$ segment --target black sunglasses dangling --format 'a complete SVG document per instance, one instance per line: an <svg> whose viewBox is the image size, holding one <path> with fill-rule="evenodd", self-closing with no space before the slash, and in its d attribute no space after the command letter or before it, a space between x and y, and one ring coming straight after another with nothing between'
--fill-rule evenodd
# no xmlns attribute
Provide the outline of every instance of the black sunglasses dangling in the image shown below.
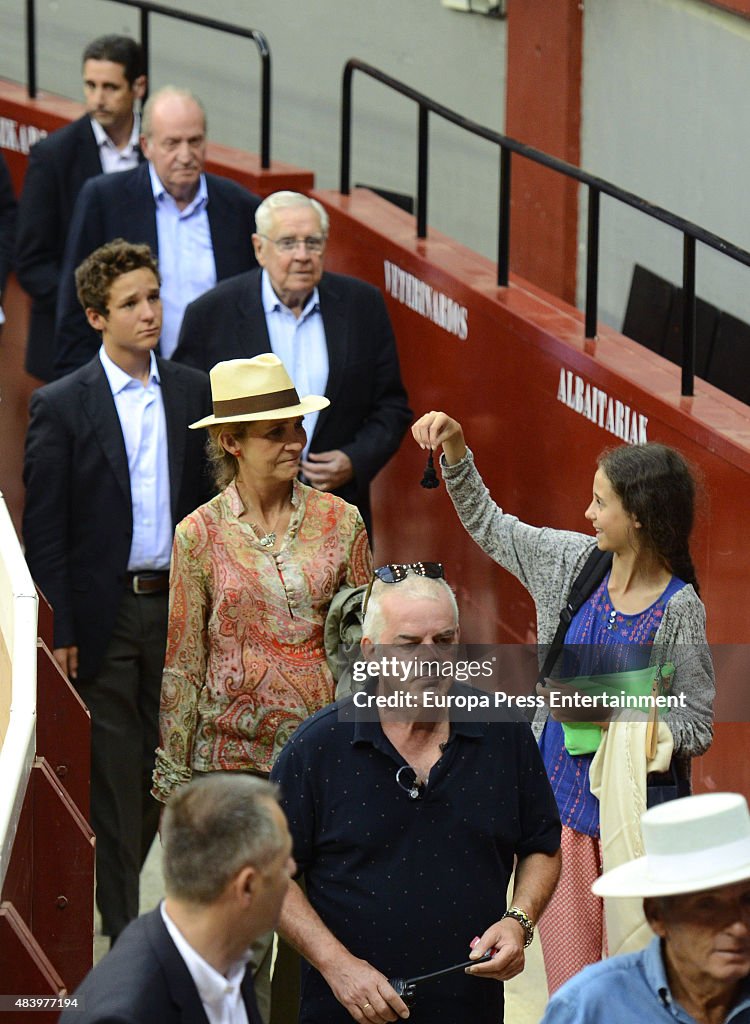
<svg viewBox="0 0 750 1024"><path fill-rule="evenodd" d="M428 456L427 463L420 483L423 488L428 489L433 489L439 487L440 481L435 471L433 453L430 449Z"/></svg>

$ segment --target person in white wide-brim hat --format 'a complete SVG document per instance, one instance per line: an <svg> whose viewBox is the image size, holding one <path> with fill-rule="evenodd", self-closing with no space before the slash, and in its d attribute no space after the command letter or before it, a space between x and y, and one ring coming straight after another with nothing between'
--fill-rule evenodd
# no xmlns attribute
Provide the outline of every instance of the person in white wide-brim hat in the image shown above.
<svg viewBox="0 0 750 1024"><path fill-rule="evenodd" d="M605 873L591 886L595 895L611 897L643 897L645 915L656 936L646 949L593 964L567 983L552 997L541 1024L655 1024L678 1021L684 1024L748 1024L750 1020L750 815L745 798L737 793L712 793L671 801L644 812L641 821L645 855Z"/></svg>

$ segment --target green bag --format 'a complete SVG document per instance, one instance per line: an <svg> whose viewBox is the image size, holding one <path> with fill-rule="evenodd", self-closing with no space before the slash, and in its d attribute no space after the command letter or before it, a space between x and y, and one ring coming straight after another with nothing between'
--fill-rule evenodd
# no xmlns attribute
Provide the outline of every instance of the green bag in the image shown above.
<svg viewBox="0 0 750 1024"><path fill-rule="evenodd" d="M567 684L594 696L606 694L613 702L629 695L642 697L663 695L669 691L675 670L672 662L636 670L591 676L562 679L554 682L561 684ZM602 730L598 724L585 722L563 722L564 744L567 752L573 756L594 753L598 748L601 740ZM659 709L654 705L649 711L649 726L653 727L657 721Z"/></svg>

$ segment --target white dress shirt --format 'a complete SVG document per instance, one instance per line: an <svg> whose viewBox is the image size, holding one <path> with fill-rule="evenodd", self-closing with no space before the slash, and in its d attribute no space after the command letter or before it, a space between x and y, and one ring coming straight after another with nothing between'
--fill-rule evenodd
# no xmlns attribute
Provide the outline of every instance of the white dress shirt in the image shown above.
<svg viewBox="0 0 750 1024"><path fill-rule="evenodd" d="M209 1024L249 1024L247 1013L241 991L241 985L250 957L250 952L231 966L225 975L221 974L198 954L184 937L167 913L163 901L160 906L162 919L184 962L195 984L202 1002Z"/></svg>
<svg viewBox="0 0 750 1024"><path fill-rule="evenodd" d="M130 138L122 150L118 149L103 127L95 119L91 118L91 125L99 150L100 161L104 173L113 173L132 169L138 166L140 153L139 145L140 127L140 116L134 112L133 127Z"/></svg>
<svg viewBox="0 0 750 1024"><path fill-rule="evenodd" d="M133 531L128 571L169 569L173 532L171 512L166 422L157 363L152 351L149 378L146 386L126 373L111 360L102 346L99 353L113 396L124 439L128 462L131 494Z"/></svg>
<svg viewBox="0 0 750 1024"><path fill-rule="evenodd" d="M186 305L216 285L216 268L207 210L208 198L205 176L200 176L198 191L189 205L181 211L173 198L166 190L155 172L153 165L149 163L149 170L156 211L159 268L162 280L161 294L163 309L163 323L160 341L160 355L170 358L177 345L180 328Z"/></svg>
<svg viewBox="0 0 750 1024"><path fill-rule="evenodd" d="M261 295L272 352L280 358L292 379L300 398L310 394L324 395L328 380L329 370L328 351L320 307L317 286L313 291L298 318L282 303L274 291L267 273L264 269L261 276ZM307 443L302 456L306 459L319 414L316 410L304 416L304 425L307 435Z"/></svg>

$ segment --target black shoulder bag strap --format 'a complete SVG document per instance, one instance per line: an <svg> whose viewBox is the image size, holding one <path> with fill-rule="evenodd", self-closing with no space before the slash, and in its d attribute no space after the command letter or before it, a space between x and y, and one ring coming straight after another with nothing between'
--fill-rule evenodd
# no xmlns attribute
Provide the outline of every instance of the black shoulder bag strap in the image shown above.
<svg viewBox="0 0 750 1024"><path fill-rule="evenodd" d="M573 583L565 606L560 613L560 621L537 679L542 683L549 676L564 647L565 637L572 618L601 582L611 567L613 557L611 552L602 551L595 547L589 555L580 572Z"/></svg>

